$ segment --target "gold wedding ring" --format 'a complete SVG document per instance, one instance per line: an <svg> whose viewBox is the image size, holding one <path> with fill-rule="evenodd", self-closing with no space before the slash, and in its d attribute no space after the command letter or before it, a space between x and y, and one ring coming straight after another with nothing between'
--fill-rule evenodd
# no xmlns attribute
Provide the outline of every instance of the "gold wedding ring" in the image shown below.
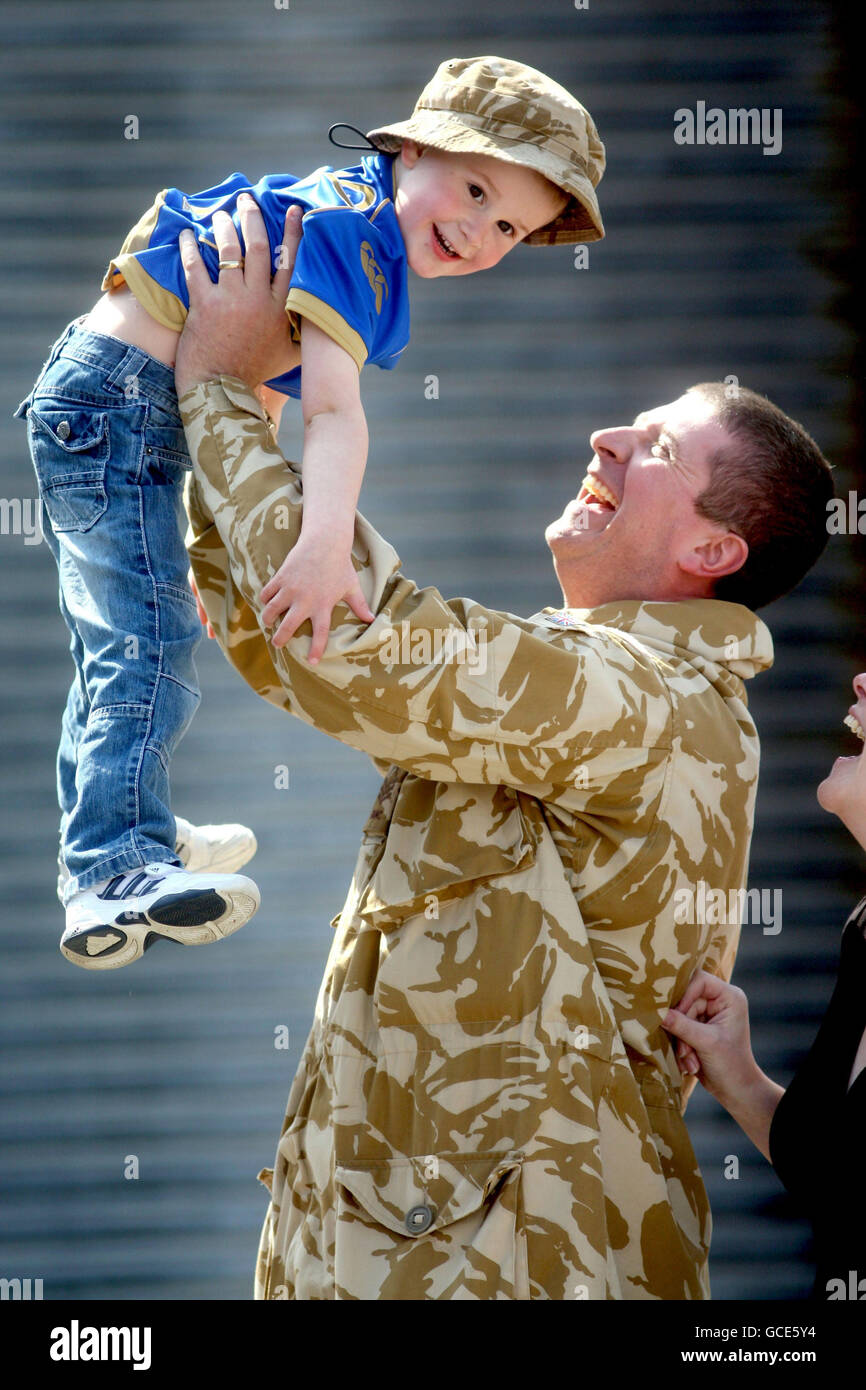
<svg viewBox="0 0 866 1390"><path fill-rule="evenodd" d="M243 258L239 260L220 260L218 263L218 269L221 270L227 268L243 268L244 264Z"/></svg>

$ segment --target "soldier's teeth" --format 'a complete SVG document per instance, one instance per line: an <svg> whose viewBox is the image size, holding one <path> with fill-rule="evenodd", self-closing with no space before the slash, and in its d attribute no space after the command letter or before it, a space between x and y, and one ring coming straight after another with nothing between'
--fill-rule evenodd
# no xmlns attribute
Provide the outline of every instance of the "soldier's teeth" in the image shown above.
<svg viewBox="0 0 866 1390"><path fill-rule="evenodd" d="M606 485L599 479L588 475L584 478L583 485L584 489L594 495L597 499L607 503L613 508L617 508L619 504L617 499Z"/></svg>
<svg viewBox="0 0 866 1390"><path fill-rule="evenodd" d="M866 742L866 733L855 716L850 714L845 717L843 722L860 740Z"/></svg>

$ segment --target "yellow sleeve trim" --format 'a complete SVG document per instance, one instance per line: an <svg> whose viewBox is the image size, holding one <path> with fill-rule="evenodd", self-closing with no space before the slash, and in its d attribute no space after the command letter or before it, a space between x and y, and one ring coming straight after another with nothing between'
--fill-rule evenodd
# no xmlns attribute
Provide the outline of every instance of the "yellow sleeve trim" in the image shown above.
<svg viewBox="0 0 866 1390"><path fill-rule="evenodd" d="M112 259L101 284L103 290L112 289L126 283L142 306L162 325L176 331L182 331L188 311L180 299L153 280L143 269L133 253L148 249L164 200L166 190L162 190L152 204L128 233L117 256Z"/></svg>
<svg viewBox="0 0 866 1390"><path fill-rule="evenodd" d="M103 291L126 283L138 301L148 313L162 325L178 332L182 331L188 312L187 308L177 296L157 283L142 267L133 255L121 254L111 262L102 284Z"/></svg>
<svg viewBox="0 0 866 1390"><path fill-rule="evenodd" d="M286 301L286 310L290 315L294 313L303 318L307 318L330 337L351 356L360 372L367 359L367 348L362 337L329 305L306 291L298 289L291 289Z"/></svg>

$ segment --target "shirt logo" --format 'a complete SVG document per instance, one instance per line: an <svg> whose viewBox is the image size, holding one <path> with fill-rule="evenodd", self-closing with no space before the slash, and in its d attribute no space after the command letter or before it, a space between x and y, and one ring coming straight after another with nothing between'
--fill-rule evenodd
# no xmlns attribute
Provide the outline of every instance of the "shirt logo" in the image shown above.
<svg viewBox="0 0 866 1390"><path fill-rule="evenodd" d="M374 257L372 248L369 242L365 241L360 246L361 265L375 296L375 304L377 315L381 312L383 296L388 297L388 288L386 279Z"/></svg>

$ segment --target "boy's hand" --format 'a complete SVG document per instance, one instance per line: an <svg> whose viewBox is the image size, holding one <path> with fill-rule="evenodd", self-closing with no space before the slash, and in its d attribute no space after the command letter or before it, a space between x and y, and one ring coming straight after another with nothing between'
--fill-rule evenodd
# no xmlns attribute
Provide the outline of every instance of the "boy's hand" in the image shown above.
<svg viewBox="0 0 866 1390"><path fill-rule="evenodd" d="M217 284L212 281L200 255L194 234L188 230L180 234L181 258L190 295L190 309L178 346L175 376L179 395L197 383L225 374L238 377L253 387L300 364L299 345L292 343L285 304L301 234L301 213L298 207L288 209L278 271L271 277L271 254L263 219L254 199L244 194L237 200L246 248L242 267L221 269ZM229 214L217 212L212 220L220 261L241 261L240 242Z"/></svg>
<svg viewBox="0 0 866 1390"><path fill-rule="evenodd" d="M312 621L313 635L308 658L311 665L315 665L324 653L329 635L332 608L343 599L360 620L371 623L375 617L364 596L348 550L335 543L333 537L325 534L306 538L303 532L281 567L262 591L261 596L266 605L262 615L265 625L271 625L282 613L287 615L272 638L275 647L284 646L308 618Z"/></svg>
<svg viewBox="0 0 866 1390"><path fill-rule="evenodd" d="M680 1002L662 1018L662 1027L680 1040L677 1049L677 1060L682 1072L697 1075L703 1086L720 1101L749 1080L756 1066L751 1050L747 998L742 990L704 971L698 971L692 978Z"/></svg>

